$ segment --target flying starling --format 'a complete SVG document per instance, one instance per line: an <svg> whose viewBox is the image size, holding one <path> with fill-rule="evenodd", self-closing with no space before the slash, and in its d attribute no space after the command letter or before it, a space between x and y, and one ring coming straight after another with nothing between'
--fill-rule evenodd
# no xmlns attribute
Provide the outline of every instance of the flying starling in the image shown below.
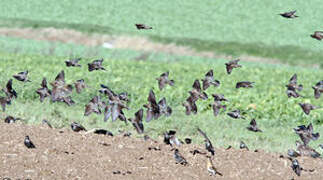
<svg viewBox="0 0 323 180"><path fill-rule="evenodd" d="M11 99L13 98L17 98L17 94L15 90L13 89L12 84L12 79L11 79L7 82L6 87L5 86L2 90L6 95L8 97Z"/></svg>
<svg viewBox="0 0 323 180"><path fill-rule="evenodd" d="M218 87L220 85L220 81L219 80L215 80L213 74L213 70L209 70L205 75L205 77L203 80L202 78L203 90L205 90L211 85L215 86L213 87Z"/></svg>
<svg viewBox="0 0 323 180"><path fill-rule="evenodd" d="M65 61L67 67L81 67L81 64L80 66L79 61L82 59L80 58L75 58L77 59L72 59Z"/></svg>
<svg viewBox="0 0 323 180"><path fill-rule="evenodd" d="M318 40L322 40L323 38L323 31L315 31L314 34L310 35L311 37Z"/></svg>
<svg viewBox="0 0 323 180"><path fill-rule="evenodd" d="M186 165L188 164L186 160L180 153L178 149L175 149L174 153L174 157L176 162L176 164L180 164L185 166Z"/></svg>
<svg viewBox="0 0 323 180"><path fill-rule="evenodd" d="M311 104L307 103L299 103L299 104L303 111L306 115L309 115L312 109L313 110L317 109L319 108Z"/></svg>
<svg viewBox="0 0 323 180"><path fill-rule="evenodd" d="M96 97L93 97L90 101L85 107L85 111L84 116L88 116L89 115L93 112L97 114L101 114L101 111L99 106L100 102L100 100L99 96L94 96Z"/></svg>
<svg viewBox="0 0 323 180"><path fill-rule="evenodd" d="M250 131L257 132L262 132L262 130L260 130L257 126L256 120L254 119L252 119L248 127L246 128Z"/></svg>
<svg viewBox="0 0 323 180"><path fill-rule="evenodd" d="M231 74L231 73L234 68L238 68L243 67L237 63L241 60L239 59L236 60L234 60L227 62L229 63L225 63L227 72L227 74Z"/></svg>
<svg viewBox="0 0 323 180"><path fill-rule="evenodd" d="M166 116L170 116L172 114L172 110L170 106L168 106L166 102L166 98L164 97L158 102L159 110L161 112L158 112L162 115L163 114Z"/></svg>
<svg viewBox="0 0 323 180"><path fill-rule="evenodd" d="M162 90L164 90L162 89L166 86L165 85L169 84L167 85L173 86L174 84L174 80L169 80L168 75L169 77L169 73L168 71L166 72L161 74L160 77L156 78L157 82L158 80L159 89Z"/></svg>
<svg viewBox="0 0 323 180"><path fill-rule="evenodd" d="M301 139L305 146L307 146L310 141L313 140L317 140L320 136L321 135L317 132L318 133L313 133L313 127L311 123L306 127L305 125L298 126L297 128L294 128L295 133L298 135L299 135L300 139Z"/></svg>
<svg viewBox="0 0 323 180"><path fill-rule="evenodd" d="M150 120L152 119L158 119L160 116L160 108L156 101L156 98L154 93L153 90L150 90L149 95L147 101L148 99L148 104L145 104L144 107L147 108L147 113L146 122L152 121Z"/></svg>
<svg viewBox="0 0 323 180"><path fill-rule="evenodd" d="M240 112L240 110L234 110L232 111L227 113L227 115L235 119L239 119L240 118L244 119L246 118L242 116Z"/></svg>
<svg viewBox="0 0 323 180"><path fill-rule="evenodd" d="M95 60L91 63L88 63L88 69L90 72L96 70L107 70L102 66L102 62L104 61L103 57L102 59Z"/></svg>
<svg viewBox="0 0 323 180"><path fill-rule="evenodd" d="M316 85L312 87L314 91L314 97L317 99L319 99L321 95L322 92L323 94L323 80L317 83L316 84Z"/></svg>
<svg viewBox="0 0 323 180"><path fill-rule="evenodd" d="M27 75L28 77L28 69L27 71L21 72L17 73L19 74L13 75L13 79L14 78L19 81L26 82L32 82L28 79Z"/></svg>
<svg viewBox="0 0 323 180"><path fill-rule="evenodd" d="M212 95L214 99L214 101L227 101L227 100L224 96L223 94L212 94Z"/></svg>
<svg viewBox="0 0 323 180"><path fill-rule="evenodd" d="M237 82L236 86L237 90L239 88L252 88L254 83L256 82L242 81L241 82Z"/></svg>
<svg viewBox="0 0 323 180"><path fill-rule="evenodd" d="M87 87L86 86L84 79L79 79L81 80L77 80L74 84L75 88L77 93L80 94L83 89Z"/></svg>
<svg viewBox="0 0 323 180"><path fill-rule="evenodd" d="M214 148L210 140L207 136L205 132L204 132L199 128L197 129L200 134L204 137L205 144L205 148L214 156L215 153Z"/></svg>
<svg viewBox="0 0 323 180"><path fill-rule="evenodd" d="M302 144L300 141L296 141L297 150L301 156L307 156L311 157L316 158L320 157L320 153L319 153L314 149L310 147L307 145Z"/></svg>
<svg viewBox="0 0 323 180"><path fill-rule="evenodd" d="M192 113L196 114L197 112L197 107L195 102L197 101L191 96L189 96L186 100L186 101L181 104L186 108L186 115L190 115Z"/></svg>
<svg viewBox="0 0 323 180"><path fill-rule="evenodd" d="M32 141L30 139L28 135L26 137L25 135L24 143L27 148L36 148Z"/></svg>
<svg viewBox="0 0 323 180"><path fill-rule="evenodd" d="M153 28L149 26L144 24L135 24L136 28L139 30L143 29L148 30L146 29L151 29Z"/></svg>
<svg viewBox="0 0 323 180"><path fill-rule="evenodd" d="M300 16L295 15L296 11L295 9L294 11L286 12L278 14L285 18L296 18Z"/></svg>
<svg viewBox="0 0 323 180"><path fill-rule="evenodd" d="M48 89L47 82L46 78L44 77L41 84L41 88L37 89L36 92L39 96L40 97L40 101L43 102L43 101L46 97L50 97L51 95L51 90Z"/></svg>
<svg viewBox="0 0 323 180"><path fill-rule="evenodd" d="M75 132L83 131L87 131L82 125L76 122L72 122L71 125L71 129Z"/></svg>
<svg viewBox="0 0 323 180"><path fill-rule="evenodd" d="M11 103L11 99L10 98L6 96L7 97L0 97L0 102L2 109L2 110L4 113L6 109L6 105L10 105Z"/></svg>
<svg viewBox="0 0 323 180"><path fill-rule="evenodd" d="M130 118L129 121L131 121L138 134L140 134L144 133L144 126L142 122L143 116L143 110L142 108L135 113L135 117L134 118Z"/></svg>
<svg viewBox="0 0 323 180"><path fill-rule="evenodd" d="M212 105L213 112L214 116L217 116L219 114L220 110L221 109L226 110L226 105L221 105L220 101L214 101Z"/></svg>
<svg viewBox="0 0 323 180"><path fill-rule="evenodd" d="M194 82L192 88L194 88L190 91L189 92L192 97L197 100L199 99L206 100L208 97L206 93L204 92L202 92L201 87L199 80L196 79Z"/></svg>

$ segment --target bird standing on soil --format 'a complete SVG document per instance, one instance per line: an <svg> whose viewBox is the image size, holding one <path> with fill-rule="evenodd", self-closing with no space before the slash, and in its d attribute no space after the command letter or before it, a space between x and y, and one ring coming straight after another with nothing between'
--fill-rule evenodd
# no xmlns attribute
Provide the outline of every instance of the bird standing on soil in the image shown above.
<svg viewBox="0 0 323 180"><path fill-rule="evenodd" d="M10 123L8 124L13 123L14 123L18 120L21 120L21 118L16 118L12 116L7 116L4 121L6 123Z"/></svg>
<svg viewBox="0 0 323 180"><path fill-rule="evenodd" d="M71 125L71 129L75 132L83 131L87 131L82 125L76 122L72 122Z"/></svg>
<svg viewBox="0 0 323 180"><path fill-rule="evenodd" d="M313 127L311 122L307 127L304 125L299 126L296 128L294 128L295 133L298 135L299 135L300 139L301 139L305 146L307 146L310 141L313 140L317 140L320 136L321 135L317 132L318 133L313 133Z"/></svg>
<svg viewBox="0 0 323 180"><path fill-rule="evenodd" d="M27 75L28 77L28 69L27 71L21 72L17 73L19 74L13 75L13 76L16 80L24 82L32 82L28 79Z"/></svg>
<svg viewBox="0 0 323 180"><path fill-rule="evenodd" d="M291 166L294 172L299 176L301 175L301 172L302 168L301 168L297 159L293 159L292 162L292 166Z"/></svg>
<svg viewBox="0 0 323 180"><path fill-rule="evenodd" d="M207 156L208 161L207 162L207 169L211 176L216 176L217 174L221 176L223 176L222 173L218 172L214 165L213 164L212 160L210 156Z"/></svg>
<svg viewBox="0 0 323 180"><path fill-rule="evenodd" d="M173 130L169 130L169 131L164 133L164 142L165 144L173 146L173 145L180 146L181 144L181 143L177 138L175 135L176 133L177 132Z"/></svg>
<svg viewBox="0 0 323 180"><path fill-rule="evenodd" d="M65 61L67 67L82 67L80 66L82 65L78 64L81 59L82 58L75 58L77 59L72 59Z"/></svg>
<svg viewBox="0 0 323 180"><path fill-rule="evenodd" d="M205 148L214 156L215 155L215 151L213 146L210 140L207 136L205 132L204 132L199 128L197 128L198 132L204 137L205 144Z"/></svg>
<svg viewBox="0 0 323 180"><path fill-rule="evenodd" d="M257 132L262 132L262 130L261 130L257 127L257 123L255 119L252 119L248 127L246 128L250 131Z"/></svg>
<svg viewBox="0 0 323 180"><path fill-rule="evenodd" d="M315 31L314 34L310 35L312 38L316 39L321 41L323 38L323 31Z"/></svg>
<svg viewBox="0 0 323 180"><path fill-rule="evenodd" d="M173 86L174 84L174 80L169 80L168 75L169 77L169 73L168 71L166 72L161 74L160 77L156 78L157 82L158 80L159 89L162 90L163 90L166 84L171 85L169 86Z"/></svg>
<svg viewBox="0 0 323 180"><path fill-rule="evenodd" d="M249 151L249 149L246 144L242 141L240 141L240 149L245 149Z"/></svg>
<svg viewBox="0 0 323 180"><path fill-rule="evenodd" d="M144 24L135 24L136 28L139 30L143 29L148 30L146 29L151 29L153 28L149 26Z"/></svg>
<svg viewBox="0 0 323 180"><path fill-rule="evenodd" d="M176 162L176 164L180 164L185 166L186 165L188 164L186 160L180 153L178 149L175 149L174 153L174 157Z"/></svg>
<svg viewBox="0 0 323 180"><path fill-rule="evenodd" d="M285 18L296 18L300 16L295 15L296 11L297 10L292 11L278 14Z"/></svg>
<svg viewBox="0 0 323 180"><path fill-rule="evenodd" d="M32 141L30 139L28 135L26 137L25 135L24 144L27 148L36 148Z"/></svg>

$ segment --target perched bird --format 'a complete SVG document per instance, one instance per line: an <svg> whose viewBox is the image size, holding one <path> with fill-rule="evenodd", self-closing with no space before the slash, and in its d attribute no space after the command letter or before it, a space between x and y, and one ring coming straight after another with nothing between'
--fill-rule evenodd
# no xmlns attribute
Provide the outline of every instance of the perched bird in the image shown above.
<svg viewBox="0 0 323 180"><path fill-rule="evenodd" d="M189 93L195 101L199 99L206 100L208 97L206 93L204 92L202 92L201 87L199 80L196 79L193 84L192 88L194 88L190 91L189 92Z"/></svg>
<svg viewBox="0 0 323 180"><path fill-rule="evenodd" d="M82 125L76 122L72 122L71 125L71 129L75 132L83 131L87 131Z"/></svg>
<svg viewBox="0 0 323 180"><path fill-rule="evenodd" d="M99 106L100 102L100 100L99 96L94 96L96 97L93 97L90 101L85 107L85 111L84 116L88 116L89 115L93 112L97 114L101 114L101 110Z"/></svg>
<svg viewBox="0 0 323 180"><path fill-rule="evenodd" d="M2 90L6 95L7 97L11 99L13 98L17 98L17 94L15 90L13 89L12 84L12 79L11 79L7 82L6 87L5 86Z"/></svg>
<svg viewBox="0 0 323 180"><path fill-rule="evenodd" d="M232 111L227 113L227 115L235 119L241 118L244 119L246 118L242 116L240 112L240 110L234 110Z"/></svg>
<svg viewBox="0 0 323 180"><path fill-rule="evenodd" d="M180 164L185 166L186 165L188 164L186 160L180 153L178 149L175 149L174 153L174 157L176 162L176 164Z"/></svg>
<svg viewBox="0 0 323 180"><path fill-rule="evenodd" d="M2 110L4 113L6 109L6 105L10 105L11 103L11 99L10 98L6 96L7 97L0 97L0 102L2 109Z"/></svg>
<svg viewBox="0 0 323 180"><path fill-rule="evenodd" d="M323 94L323 80L319 81L321 82L316 83L316 85L312 87L314 91L314 97L317 99L319 99L321 95L322 92Z"/></svg>
<svg viewBox="0 0 323 180"><path fill-rule="evenodd" d="M80 58L76 58L74 59L70 59L66 61L65 62L67 67L72 67L70 66L75 67L81 67L81 64L80 66L79 61L82 59Z"/></svg>
<svg viewBox="0 0 323 180"><path fill-rule="evenodd" d="M196 102L196 98L195 100L192 96L189 96L186 100L186 101L181 104L186 108L186 115L190 115L192 113L196 114L197 112L197 106L195 102Z"/></svg>
<svg viewBox="0 0 323 180"><path fill-rule="evenodd" d="M223 94L212 94L212 95L214 99L214 101L227 101L227 100L224 96Z"/></svg>
<svg viewBox="0 0 323 180"><path fill-rule="evenodd" d="M26 137L25 135L24 143L27 148L36 148L32 141L30 139L28 135Z"/></svg>
<svg viewBox="0 0 323 180"><path fill-rule="evenodd" d="M32 82L28 79L27 75L28 77L28 69L27 71L21 72L17 73L19 74L13 75L13 79L14 78L19 81L26 82Z"/></svg>
<svg viewBox="0 0 323 180"><path fill-rule="evenodd" d="M76 91L78 94L82 92L81 91L85 88L86 88L86 85L84 79L79 79L81 80L77 80L74 84Z"/></svg>
<svg viewBox="0 0 323 180"><path fill-rule="evenodd" d="M294 172L299 176L301 175L301 172L302 168L301 168L297 159L293 159L292 162L292 166L291 166Z"/></svg>
<svg viewBox="0 0 323 180"><path fill-rule="evenodd" d="M144 126L142 122L143 116L143 110L142 108L135 113L135 117L134 118L130 118L129 121L132 122L132 123L138 134L140 134L144 133Z"/></svg>
<svg viewBox="0 0 323 180"><path fill-rule="evenodd" d="M42 119L42 123L45 124L50 128L52 128L52 125L48 122L50 121L48 121L44 119L43 121Z"/></svg>
<svg viewBox="0 0 323 180"><path fill-rule="evenodd" d="M234 68L238 68L243 67L237 63L241 60L239 59L236 60L234 60L227 62L229 63L225 63L227 72L227 74L231 74L231 73Z"/></svg>
<svg viewBox="0 0 323 180"><path fill-rule="evenodd" d="M220 110L221 109L226 110L226 105L221 105L220 101L214 101L212 105L213 112L214 116L217 116L219 114Z"/></svg>
<svg viewBox="0 0 323 180"><path fill-rule="evenodd" d="M94 70L107 70L103 67L102 66L102 62L104 61L103 57L102 59L95 60L91 63L88 63L88 69L90 72Z"/></svg>
<svg viewBox="0 0 323 180"><path fill-rule="evenodd" d="M312 109L313 110L317 109L319 108L311 104L307 103L299 103L299 104L303 111L306 115L309 115Z"/></svg>
<svg viewBox="0 0 323 180"><path fill-rule="evenodd" d="M323 38L323 31L315 31L311 36L310 34L311 37L318 40L322 40Z"/></svg>
<svg viewBox="0 0 323 180"><path fill-rule="evenodd" d="M143 29L148 30L146 29L151 29L153 28L149 26L144 24L135 24L136 28L139 30Z"/></svg>
<svg viewBox="0 0 323 180"><path fill-rule="evenodd" d="M300 139L301 139L305 146L307 146L308 143L312 140L317 140L320 136L321 135L317 132L318 133L313 133L313 127L311 122L307 127L304 125L299 126L296 128L294 128L295 133L298 135L299 135Z"/></svg>
<svg viewBox="0 0 323 180"><path fill-rule="evenodd" d="M51 91L52 90L48 89L47 82L46 78L44 77L41 84L41 88L37 89L36 92L40 97L40 101L43 102L43 101L46 97L50 97L51 95Z"/></svg>
<svg viewBox="0 0 323 180"><path fill-rule="evenodd" d="M180 146L181 144L181 143L177 138L175 135L176 133L177 132L173 130L169 130L169 131L164 133L164 142L165 144L173 146L173 145Z"/></svg>
<svg viewBox="0 0 323 180"><path fill-rule="evenodd" d="M254 119L253 118L250 122L249 126L246 128L250 131L257 132L262 132L262 130L260 130L257 126L256 120Z"/></svg>
<svg viewBox="0 0 323 180"><path fill-rule="evenodd" d="M211 85L215 86L213 87L218 87L220 85L220 81L219 80L215 80L213 75L213 71L212 69L210 70L205 74L205 78L203 80L202 78L203 90L205 90Z"/></svg>
<svg viewBox="0 0 323 180"><path fill-rule="evenodd" d="M207 156L208 159L207 164L207 169L211 176L216 176L216 174L217 174L221 176L223 176L222 173L218 172L214 165L213 164L212 160L210 156Z"/></svg>
<svg viewBox="0 0 323 180"><path fill-rule="evenodd" d="M242 87L243 88L252 88L254 83L256 82L242 81L241 82L237 82L236 87L237 89Z"/></svg>
<svg viewBox="0 0 323 180"><path fill-rule="evenodd" d="M21 120L21 118L16 118L12 116L7 116L4 121L6 123L10 123L8 124L13 123L14 123L18 120Z"/></svg>
<svg viewBox="0 0 323 180"><path fill-rule="evenodd" d="M307 156L311 157L316 158L320 157L320 153L319 153L314 149L310 147L307 145L302 144L300 141L296 141L297 150L301 156Z"/></svg>
<svg viewBox="0 0 323 180"><path fill-rule="evenodd" d="M246 144L242 141L240 141L240 149L245 149L249 151L249 149Z"/></svg>
<svg viewBox="0 0 323 180"><path fill-rule="evenodd" d="M204 132L199 128L197 128L198 132L204 137L205 145L206 150L207 150L214 156L215 153L214 148L210 140L207 136L205 132Z"/></svg>
<svg viewBox="0 0 323 180"><path fill-rule="evenodd" d="M295 18L300 16L295 15L296 11L297 10L292 11L278 14L285 18Z"/></svg>
<svg viewBox="0 0 323 180"><path fill-rule="evenodd" d="M171 86L175 85L174 84L174 80L169 80L168 75L169 77L169 73L168 71L163 73L160 75L161 76L155 79L158 81L160 91L161 89L162 91L165 86L167 84Z"/></svg>
<svg viewBox="0 0 323 180"><path fill-rule="evenodd" d="M290 149L288 149L288 153L287 151L288 156L292 157L296 157L301 156L299 153L294 150Z"/></svg>

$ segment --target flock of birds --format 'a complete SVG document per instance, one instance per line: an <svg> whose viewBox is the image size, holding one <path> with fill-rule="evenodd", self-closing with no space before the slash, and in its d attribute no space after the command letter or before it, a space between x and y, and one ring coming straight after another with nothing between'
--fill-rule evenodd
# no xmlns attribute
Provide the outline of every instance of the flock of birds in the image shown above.
<svg viewBox="0 0 323 180"><path fill-rule="evenodd" d="M100 93L108 97L108 102L103 101L100 96L94 96L85 107L84 116L88 116L92 113L100 114L104 113L104 122L111 118L113 122L118 119L126 123L131 122L137 133L142 134L145 132L143 123L144 109L140 108L134 115L134 117L127 119L123 111L128 108L127 103L129 100L127 92L115 93L106 85L101 84ZM46 98L50 98L52 102L63 102L70 106L75 104L71 96L75 86L76 93L82 93L83 89L88 87L83 79L77 80L74 85L65 83L65 74L62 70L51 83L52 89L47 86L47 79L44 77L41 83L41 87L36 90L42 103ZM309 156L315 158L321 157L319 153L309 146L310 140L316 140L320 137L320 133L314 133L312 123L307 126L303 125L293 129L303 142L296 141L297 150L288 149L288 153L289 157L292 162L292 167L296 174L300 176L302 168L296 158L299 156ZM200 82L197 78L194 82L187 98L182 104L186 111L186 115L197 114L198 110L196 103L199 100L205 100L209 98L205 90L212 86L217 87L221 85L220 81L215 79L213 75L213 70L209 70L202 80L202 87ZM163 115L167 116L171 116L172 112L172 108L168 105L165 97L158 101L155 96L153 90L150 90L147 99L148 103L143 105L146 110L146 122L150 122L153 119L157 119ZM212 162L212 157L215 153L212 143L206 134L199 128L197 130L204 138L207 153L194 150L192 154L204 154L208 159L207 168L209 173L213 175L222 175L215 167ZM6 96L0 98L2 110L6 111L6 106L11 104L12 100L18 97L18 94L12 86L13 80L10 79L2 90ZM289 98L296 98L303 97L300 93L304 85L298 84L296 73L290 79L286 87L286 93ZM226 110L226 105L221 104L224 101L228 101L223 94L212 94L214 101L211 106L215 117L220 113L221 109ZM176 137L176 131L171 130L164 133L164 142L174 147L179 146L184 143ZM156 78L160 90L163 90L167 85L173 86L176 82L169 78L169 72L165 72ZM88 64L88 71L105 70L102 64L104 60L98 59ZM234 69L242 67L239 63L239 59L225 63L227 74L230 75ZM311 87L314 89L314 98L319 99L323 90L323 79ZM176 163L184 165L189 164L177 148L173 148ZM28 71L24 71L12 76L14 79L26 83L31 81L28 78ZM320 108L308 103L299 103L300 107L307 116L311 111ZM256 82L242 81L236 83L236 88L253 88ZM246 119L237 108L236 110L226 113L229 117L237 119ZM258 126L255 119L251 119L250 124L246 129L255 132L263 132ZM67 67L81 67L80 58L65 61ZM71 122L71 129L76 132L83 131L87 131L82 125L76 122ZM24 141L25 146L29 148L37 148L27 135ZM102 129L95 129L94 133L113 136L112 132ZM13 123L20 119L8 115L5 119L5 123ZM296 18L295 11L279 14L287 18ZM319 40L323 38L322 32L317 31L311 36ZM135 24L138 29L152 29L152 27L142 24ZM250 150L245 143L241 140L239 148ZM192 142L188 137L184 142L188 144ZM46 120L42 121L52 128L51 124ZM145 134L145 138L149 137ZM323 145L319 146L323 149Z"/></svg>

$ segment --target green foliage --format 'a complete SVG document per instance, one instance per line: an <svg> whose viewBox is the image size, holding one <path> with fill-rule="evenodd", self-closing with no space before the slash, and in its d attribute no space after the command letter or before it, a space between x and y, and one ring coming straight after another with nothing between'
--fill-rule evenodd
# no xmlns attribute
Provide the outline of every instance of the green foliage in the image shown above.
<svg viewBox="0 0 323 180"><path fill-rule="evenodd" d="M4 86L12 75L24 70L29 70L31 82L27 84L13 80L13 87L18 91L18 99L13 102L2 115L11 115L23 118L26 123L40 123L42 119L47 119L56 127L68 126L73 121L80 122L88 128L98 127L107 128L115 132L119 129L128 130L136 134L131 124L126 125L122 122L118 121L114 123L109 122L103 122L103 115L92 114L88 117L84 117L84 107L93 96L99 94L100 84L107 85L117 92L127 91L130 95L129 111L125 111L126 117L132 117L136 111L146 104L149 90L153 89L158 100L165 96L168 104L173 108L173 115L167 118L163 117L157 120L153 120L149 123L144 122L146 133L154 137L160 136L165 130L176 129L180 138L193 137L193 142L202 143L202 139L196 132L197 126L207 132L216 146L238 145L239 141L243 140L252 148L262 148L272 151L284 151L288 148L294 148L293 142L297 138L294 134L292 128L304 123L313 122L315 131L323 132L322 123L323 114L321 109L313 111L309 116L304 115L299 106L298 102L308 102L323 107L323 102L313 98L313 92L311 86L323 78L323 72L318 70L288 67L284 68L242 62L243 67L239 69L234 69L231 75L226 74L223 60L212 62L198 62L182 61L174 62L115 60L105 59L103 64L107 71L100 71L88 72L86 64L96 57L81 59L82 68L67 68L64 63L65 57L30 55L15 55L2 53L0 57L0 86ZM52 82L56 75L64 69L67 83L72 83L79 79L83 78L89 87L81 94L73 93L73 98L76 104L70 107L62 103L52 103L47 99L44 103L40 103L35 90L40 87L41 79L46 76L48 82ZM215 78L222 82L219 88L210 87L206 92L210 97L207 101L198 101L198 115L185 116L185 109L181 104L187 97L194 80L203 78L204 74L210 69L214 70ZM218 117L214 117L209 104L213 101L211 93L222 93L230 100L226 103L228 111L239 109L243 112L247 120L229 118L224 111ZM305 87L301 94L306 97L302 99L288 99L285 93L285 85L294 73L298 74L300 83ZM168 87L160 92L155 78L165 71L170 71L170 78L175 80L175 87ZM260 128L264 130L264 133L257 133L250 132L245 129L251 118L256 118ZM256 82L253 89L235 89L235 83L244 80Z"/></svg>

